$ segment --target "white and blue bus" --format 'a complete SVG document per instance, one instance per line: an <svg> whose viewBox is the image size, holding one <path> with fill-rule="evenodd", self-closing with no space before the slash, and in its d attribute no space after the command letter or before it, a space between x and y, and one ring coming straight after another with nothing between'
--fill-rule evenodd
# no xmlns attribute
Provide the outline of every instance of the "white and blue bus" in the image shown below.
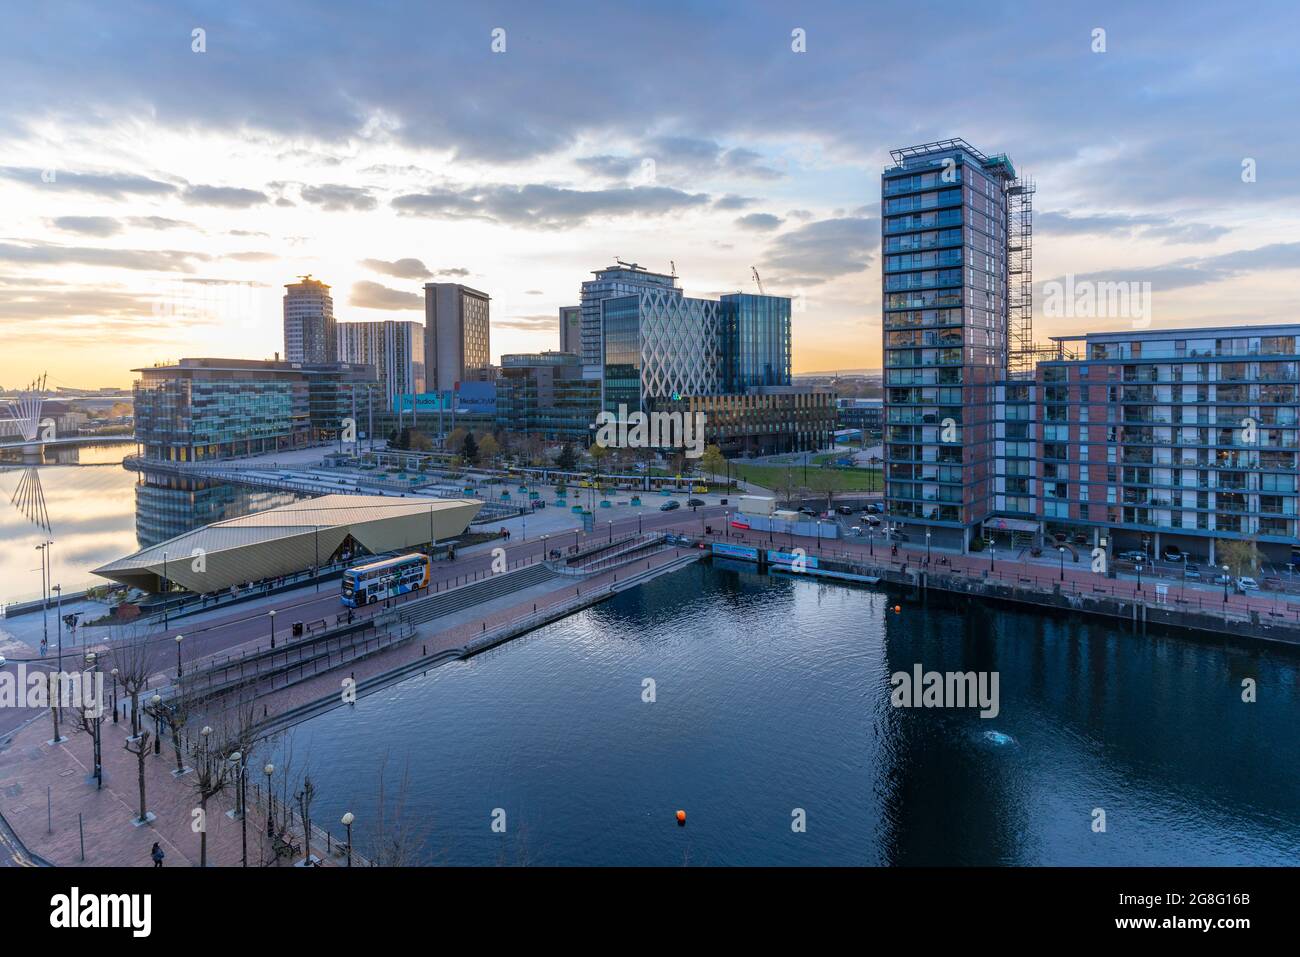
<svg viewBox="0 0 1300 957"><path fill-rule="evenodd" d="M426 587L430 579L430 559L424 554L412 553L395 557L377 560L348 569L343 574L341 588L341 598L344 605L350 607L362 606Z"/></svg>

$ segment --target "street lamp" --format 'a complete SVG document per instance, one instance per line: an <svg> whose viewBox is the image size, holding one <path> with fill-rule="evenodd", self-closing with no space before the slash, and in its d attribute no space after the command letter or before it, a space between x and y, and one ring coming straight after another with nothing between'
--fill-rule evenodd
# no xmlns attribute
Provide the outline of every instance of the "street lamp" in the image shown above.
<svg viewBox="0 0 1300 957"><path fill-rule="evenodd" d="M1064 582L1064 557L1065 549L1063 545L1058 547L1058 552L1060 559L1060 581Z"/></svg>
<svg viewBox="0 0 1300 957"><path fill-rule="evenodd" d="M352 865L352 847L351 828L355 819L353 813L349 811L342 816L341 823L345 826L347 833L347 866L349 869Z"/></svg>
<svg viewBox="0 0 1300 957"><path fill-rule="evenodd" d="M927 565L929 565L931 557L931 531L928 527L925 534L927 551L926 556Z"/></svg>
<svg viewBox="0 0 1300 957"><path fill-rule="evenodd" d="M94 775L96 779L97 790L102 789L102 740L100 734L101 719L94 718L91 728L94 758ZM87 667L87 676L92 676L95 669L96 655L92 652L87 652L84 659Z"/></svg>
<svg viewBox="0 0 1300 957"><path fill-rule="evenodd" d="M181 645L183 640L183 636L181 634L176 635L174 640L176 645L177 657L177 678L179 679L183 674L183 670L181 654Z"/></svg>
<svg viewBox="0 0 1300 957"><path fill-rule="evenodd" d="M151 698L151 705L153 706L156 725L156 730L154 742L154 751L155 755L160 754L161 750L160 740L161 738L161 713L162 699L160 695L156 694Z"/></svg>
<svg viewBox="0 0 1300 957"><path fill-rule="evenodd" d="M114 667L110 673L113 682L112 687L112 695L113 723L118 723L118 706L117 683L117 677L119 673L118 668Z"/></svg>
<svg viewBox="0 0 1300 957"><path fill-rule="evenodd" d="M277 612L274 608L268 611L268 615L270 619L270 647L272 650L276 648L275 639L275 630L274 632L275 618Z"/></svg>
<svg viewBox="0 0 1300 957"><path fill-rule="evenodd" d="M990 545L990 571L993 572L995 565L995 544L991 540Z"/></svg>
<svg viewBox="0 0 1300 957"><path fill-rule="evenodd" d="M608 535L609 541L612 545L612 527L614 523L612 519L608 521Z"/></svg>
<svg viewBox="0 0 1300 957"><path fill-rule="evenodd" d="M1229 584L1229 566L1225 564L1221 566L1224 589L1224 600L1225 606L1229 599L1229 592L1228 588Z"/></svg>
<svg viewBox="0 0 1300 957"><path fill-rule="evenodd" d="M235 751L230 756L228 760L235 765L236 781L237 812L241 822L241 829L242 849L241 866L247 867L247 817L245 803L245 778L243 761L244 757L242 751Z"/></svg>
<svg viewBox="0 0 1300 957"><path fill-rule="evenodd" d="M263 772L266 777L267 787L267 831L268 837L272 837L274 833L274 821L272 788L271 783L273 774L275 769L273 764L268 762L263 768Z"/></svg>

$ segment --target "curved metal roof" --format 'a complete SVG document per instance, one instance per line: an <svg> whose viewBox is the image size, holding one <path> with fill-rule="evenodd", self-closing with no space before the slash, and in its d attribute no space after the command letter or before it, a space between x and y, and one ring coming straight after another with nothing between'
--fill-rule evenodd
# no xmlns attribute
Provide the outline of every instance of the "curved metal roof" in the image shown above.
<svg viewBox="0 0 1300 957"><path fill-rule="evenodd" d="M462 533L484 504L476 499L419 499L331 494L204 526L99 567L93 573L144 590L156 590L163 576L194 592L213 592L246 582L292 574L307 569L334 552L349 536L373 554L421 546Z"/></svg>

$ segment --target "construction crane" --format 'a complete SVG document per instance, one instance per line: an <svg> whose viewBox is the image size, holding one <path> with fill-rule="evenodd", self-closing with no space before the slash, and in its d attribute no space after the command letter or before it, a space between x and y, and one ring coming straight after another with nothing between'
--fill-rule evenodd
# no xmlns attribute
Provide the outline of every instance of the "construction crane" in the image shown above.
<svg viewBox="0 0 1300 957"><path fill-rule="evenodd" d="M676 278L677 274L675 265L675 261L671 260L670 259L671 275L672 278Z"/></svg>
<svg viewBox="0 0 1300 957"><path fill-rule="evenodd" d="M751 269L754 280L758 288L760 295L765 295L759 274L755 266L751 266Z"/></svg>

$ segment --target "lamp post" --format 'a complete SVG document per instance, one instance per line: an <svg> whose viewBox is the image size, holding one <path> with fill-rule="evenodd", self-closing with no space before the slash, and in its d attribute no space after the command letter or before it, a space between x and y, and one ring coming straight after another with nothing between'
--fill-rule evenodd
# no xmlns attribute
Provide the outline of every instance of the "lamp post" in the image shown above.
<svg viewBox="0 0 1300 957"><path fill-rule="evenodd" d="M276 647L275 638L275 617L278 612L274 609L268 610L268 615L270 619L270 647L273 651Z"/></svg>
<svg viewBox="0 0 1300 957"><path fill-rule="evenodd" d="M94 760L94 774L97 790L102 790L102 741L100 733L101 718L94 718L91 726ZM96 655L92 652L87 652L84 659L87 667L87 677L92 678L95 669Z"/></svg>
<svg viewBox="0 0 1300 957"><path fill-rule="evenodd" d="M608 540L612 545L612 533L613 521L612 519L608 521Z"/></svg>
<svg viewBox="0 0 1300 957"><path fill-rule="evenodd" d="M926 540L926 546L927 550L926 555L926 562L928 566L931 558L931 530L927 527L925 536Z"/></svg>
<svg viewBox="0 0 1300 957"><path fill-rule="evenodd" d="M1225 564L1221 566L1224 589L1224 599L1225 607L1229 599L1229 566Z"/></svg>
<svg viewBox="0 0 1300 957"><path fill-rule="evenodd" d="M244 757L242 752L236 751L230 755L228 760L235 765L236 781L237 812L241 822L241 831L242 849L241 866L247 867L247 816L244 801L245 797L244 788L245 777L244 770Z"/></svg>
<svg viewBox="0 0 1300 957"><path fill-rule="evenodd" d="M351 828L355 819L353 813L349 811L342 816L341 823L345 826L347 833L347 866L349 869L352 865L352 845Z"/></svg>
<svg viewBox="0 0 1300 957"><path fill-rule="evenodd" d="M177 677L178 679L183 676L183 669L181 653L181 647L183 639L183 635L177 634L174 640L176 645L177 659Z"/></svg>
<svg viewBox="0 0 1300 957"><path fill-rule="evenodd" d="M44 646L48 646L48 627L47 608L48 610L46 565L47 549L52 543L47 541L35 546L35 550L41 551L41 588ZM56 729L55 738L59 736Z"/></svg>
<svg viewBox="0 0 1300 957"><path fill-rule="evenodd" d="M274 820L272 786L272 777L275 769L273 764L268 762L263 768L263 772L266 778L267 790L267 831L268 837L272 837L274 833Z"/></svg>
<svg viewBox="0 0 1300 957"><path fill-rule="evenodd" d="M168 556L166 552L163 553L164 565L164 570L162 583L163 591L164 630L168 627L168 615L169 613L167 592L170 591L169 585L168 568Z"/></svg>
<svg viewBox="0 0 1300 957"><path fill-rule="evenodd" d="M60 688L62 671L62 622L60 617L57 623L57 667L54 674L53 689L51 695L51 704L54 727L53 744L61 743L65 738L61 737L58 724L58 709L61 692ZM59 608L61 612L61 585L51 585L49 590L57 592L59 599Z"/></svg>
<svg viewBox="0 0 1300 957"><path fill-rule="evenodd" d="M118 668L114 667L110 673L112 680L112 697L113 723L118 723L118 706L117 683L117 677L119 673Z"/></svg>
<svg viewBox="0 0 1300 957"><path fill-rule="evenodd" d="M996 548L995 543L991 541L990 544L990 573L995 569L995 552Z"/></svg>
<svg viewBox="0 0 1300 957"><path fill-rule="evenodd" d="M1058 546L1058 552L1060 560L1060 581L1064 582L1064 556L1065 550L1064 546Z"/></svg>
<svg viewBox="0 0 1300 957"><path fill-rule="evenodd" d="M641 534L642 530L642 517L643 513L638 511L638 534Z"/></svg>
<svg viewBox="0 0 1300 957"><path fill-rule="evenodd" d="M162 699L160 695L156 694L151 698L151 705L153 706L156 725L154 743L154 751L155 755L161 754L161 715Z"/></svg>

